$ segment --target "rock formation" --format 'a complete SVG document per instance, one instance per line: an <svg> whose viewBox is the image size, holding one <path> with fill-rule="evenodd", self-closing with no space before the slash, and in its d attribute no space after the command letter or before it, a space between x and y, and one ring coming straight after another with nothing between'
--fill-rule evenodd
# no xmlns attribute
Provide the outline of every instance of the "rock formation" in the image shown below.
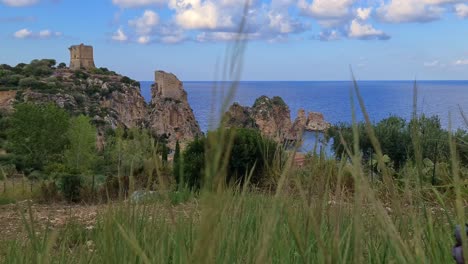
<svg viewBox="0 0 468 264"><path fill-rule="evenodd" d="M305 129L309 131L324 131L331 127L331 124L325 121L323 114L318 112L309 112Z"/></svg>
<svg viewBox="0 0 468 264"><path fill-rule="evenodd" d="M266 96L262 96L257 99L252 107L247 107L241 106L237 103L234 103L229 109L224 116L227 127L233 127L252 128L259 129L263 135L273 139L278 142L293 141L298 139L292 130L292 126L289 108L280 97L276 97L270 98Z"/></svg>
<svg viewBox="0 0 468 264"><path fill-rule="evenodd" d="M224 116L227 128L228 127L238 127L243 128L258 129L258 127L255 121L252 116L252 109L249 107L244 107L238 104L239 103L234 103L229 109Z"/></svg>
<svg viewBox="0 0 468 264"><path fill-rule="evenodd" d="M202 135L199 125L187 100L187 94L183 87L182 83L174 74L161 71L155 72L155 84L153 84L151 89L152 95L148 119L148 128L155 134L159 136L167 137L169 147L174 149L177 139L182 143L193 140L196 137Z"/></svg>
<svg viewBox="0 0 468 264"><path fill-rule="evenodd" d="M235 102L224 115L224 119L226 127L235 127L259 129L263 135L271 138L279 142L295 141L300 140L304 131L318 131L323 132L331 126L324 119L323 114L315 112L310 112L307 116L305 110L300 109L294 122L291 122L290 112L289 108L280 97L276 97L270 98L266 96L262 96L257 99L252 107L242 106Z"/></svg>
<svg viewBox="0 0 468 264"><path fill-rule="evenodd" d="M17 92L15 91L0 91L0 110L5 110L3 111L10 112L13 108L13 103L14 103Z"/></svg>

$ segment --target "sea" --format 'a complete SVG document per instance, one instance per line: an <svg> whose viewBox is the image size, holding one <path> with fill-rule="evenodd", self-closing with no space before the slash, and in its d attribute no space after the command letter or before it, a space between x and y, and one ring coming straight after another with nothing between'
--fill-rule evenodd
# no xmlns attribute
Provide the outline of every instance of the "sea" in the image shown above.
<svg viewBox="0 0 468 264"><path fill-rule="evenodd" d="M352 122L353 102L356 113L356 119L361 122L364 118L359 107L353 81L253 81L229 82L193 81L184 81L183 85L188 95L188 100L200 125L201 129L205 132L217 126L220 114L225 106L236 102L246 106L252 106L256 98L263 96L281 96L291 111L291 119L295 118L299 109L323 113L326 120L333 124L341 122ZM468 117L468 81L405 81L357 81L357 85L364 102L368 114L373 122L377 122L392 115L396 115L410 120L414 109L415 88L416 84L416 107L417 113L429 116L438 115L444 128L459 129L468 129L461 114L462 109ZM310 151L321 136L314 133L306 133L301 151ZM148 102L151 98L151 82L141 81L141 93Z"/></svg>

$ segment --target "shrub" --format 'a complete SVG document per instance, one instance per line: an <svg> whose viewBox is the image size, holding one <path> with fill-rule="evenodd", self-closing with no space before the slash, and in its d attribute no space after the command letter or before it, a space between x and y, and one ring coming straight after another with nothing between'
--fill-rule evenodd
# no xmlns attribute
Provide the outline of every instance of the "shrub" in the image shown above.
<svg viewBox="0 0 468 264"><path fill-rule="evenodd" d="M18 83L20 87L27 88L35 86L39 81L34 77L28 77L21 79Z"/></svg>
<svg viewBox="0 0 468 264"><path fill-rule="evenodd" d="M262 137L258 130L248 129L236 129L228 130L227 137L233 136L233 145L230 153L225 154L230 155L229 159L228 170L226 179L227 183L244 183L248 174L253 172L250 182L254 184L259 184L267 180L268 169L272 167L278 148L277 144L271 140ZM189 144L184 152L182 161L183 165L183 181L191 188L199 188L202 184L202 179L205 157L205 146L206 138L198 138ZM209 132L208 137L213 136L215 132Z"/></svg>
<svg viewBox="0 0 468 264"><path fill-rule="evenodd" d="M53 68L51 68L55 65L56 61L51 59L45 59L41 60L34 60L29 64L24 66L22 70L22 73L29 76L35 76L39 77L44 76L48 76L52 74L53 72Z"/></svg>
<svg viewBox="0 0 468 264"><path fill-rule="evenodd" d="M78 202L80 199L80 190L82 186L82 179L80 175L72 174L65 174L60 178L60 182L59 186L62 193L65 199L69 202Z"/></svg>
<svg viewBox="0 0 468 264"><path fill-rule="evenodd" d="M63 69L67 68L66 64L62 62L58 65L57 69L58 68L59 69Z"/></svg>
<svg viewBox="0 0 468 264"><path fill-rule="evenodd" d="M267 167L272 165L273 159L278 146L271 139L263 138L258 130L248 129L234 129L231 131L235 134L229 163L228 182L242 183L246 180L244 176L248 175L253 169L252 177L250 181L254 184L259 184L265 175Z"/></svg>
<svg viewBox="0 0 468 264"><path fill-rule="evenodd" d="M74 77L78 79L86 80L89 76L88 74L81 70L76 70L74 73Z"/></svg>
<svg viewBox="0 0 468 264"><path fill-rule="evenodd" d="M192 189L198 189L201 187L204 164L205 146L205 137L197 138L193 141L189 143L184 152L182 161L183 165L183 179L181 183L187 186Z"/></svg>

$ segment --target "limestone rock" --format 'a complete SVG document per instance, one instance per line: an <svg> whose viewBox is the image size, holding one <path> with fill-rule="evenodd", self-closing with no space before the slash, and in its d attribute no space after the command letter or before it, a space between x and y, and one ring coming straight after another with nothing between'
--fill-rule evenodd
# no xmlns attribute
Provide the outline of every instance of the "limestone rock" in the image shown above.
<svg viewBox="0 0 468 264"><path fill-rule="evenodd" d="M258 128L255 121L252 117L252 109L249 107L244 107L237 103L234 103L229 109L226 113L225 116L226 127L232 127L249 128L254 129Z"/></svg>
<svg viewBox="0 0 468 264"><path fill-rule="evenodd" d="M183 87L182 82L180 82L174 74L161 71L157 71L155 75L155 84L153 84L151 89L152 95L148 118L148 128L156 135L167 138L169 147L174 148L177 140L183 144L194 139L196 137L202 135L199 125L195 118L193 111L190 106L187 99L187 94Z"/></svg>
<svg viewBox="0 0 468 264"><path fill-rule="evenodd" d="M291 133L293 133L298 136L298 137L302 135L306 127L307 123L307 117L304 109L300 109L297 114L297 116L292 126Z"/></svg>
<svg viewBox="0 0 468 264"><path fill-rule="evenodd" d="M8 112L12 111L13 107L13 103L14 103L17 92L15 91L0 91L0 110L2 110Z"/></svg>
<svg viewBox="0 0 468 264"><path fill-rule="evenodd" d="M331 127L331 124L325 121L323 114L318 112L309 112L307 119L307 123L305 127L306 130L311 131L317 131L321 132L325 131Z"/></svg>
<svg viewBox="0 0 468 264"><path fill-rule="evenodd" d="M259 129L262 134L263 135L282 143L286 141L293 141L297 140L296 133L292 133L292 126L289 108L280 97L276 97L270 98L266 96L262 96L257 99L252 107L241 106L237 103L234 103L225 114L224 116L227 127L237 127L244 128Z"/></svg>
<svg viewBox="0 0 468 264"><path fill-rule="evenodd" d="M262 133L262 134L275 140L280 142L285 141L294 140L296 139L292 133L291 135L291 130L292 126L289 108L282 99L281 97L276 97L270 98L266 96L262 96L257 98L252 108L252 118L254 119L256 124Z"/></svg>

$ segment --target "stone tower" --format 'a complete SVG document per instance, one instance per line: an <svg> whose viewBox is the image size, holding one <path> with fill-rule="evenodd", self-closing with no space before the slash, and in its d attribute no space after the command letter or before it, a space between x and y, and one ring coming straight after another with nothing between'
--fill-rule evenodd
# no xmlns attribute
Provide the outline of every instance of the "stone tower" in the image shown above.
<svg viewBox="0 0 468 264"><path fill-rule="evenodd" d="M93 55L93 47L87 45L82 44L78 45L74 45L69 48L70 52L70 64L69 68L73 70L77 70L82 68L86 69L90 69L95 68L94 60Z"/></svg>

